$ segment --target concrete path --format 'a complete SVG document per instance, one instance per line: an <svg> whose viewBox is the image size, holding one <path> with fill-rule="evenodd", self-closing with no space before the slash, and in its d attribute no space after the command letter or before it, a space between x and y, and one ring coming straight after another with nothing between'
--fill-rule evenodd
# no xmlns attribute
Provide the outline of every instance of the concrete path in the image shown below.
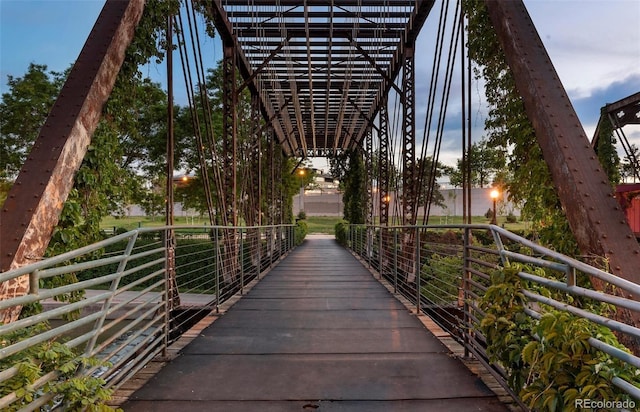
<svg viewBox="0 0 640 412"><path fill-rule="evenodd" d="M121 407L126 411L379 411L507 411L495 395L455 357L349 253L330 238L310 238L297 248L224 315L185 348L182 354L166 366Z"/></svg>

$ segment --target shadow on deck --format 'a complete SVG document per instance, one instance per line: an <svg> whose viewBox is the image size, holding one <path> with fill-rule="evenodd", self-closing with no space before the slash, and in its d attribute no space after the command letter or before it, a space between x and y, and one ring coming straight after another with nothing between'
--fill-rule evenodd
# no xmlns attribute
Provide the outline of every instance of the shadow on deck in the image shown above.
<svg viewBox="0 0 640 412"><path fill-rule="evenodd" d="M492 391L457 358L345 249L329 238L310 237L275 268L248 293L183 349L180 355L165 366L121 406L126 411L382 411L508 411Z"/></svg>

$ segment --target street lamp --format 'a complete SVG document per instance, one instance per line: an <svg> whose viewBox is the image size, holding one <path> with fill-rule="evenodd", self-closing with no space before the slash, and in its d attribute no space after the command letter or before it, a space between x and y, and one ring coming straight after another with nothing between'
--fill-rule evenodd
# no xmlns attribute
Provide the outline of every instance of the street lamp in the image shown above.
<svg viewBox="0 0 640 412"><path fill-rule="evenodd" d="M299 204L299 214L302 210L302 199L304 195L303 182L303 178L305 174L305 173L304 169L300 169L298 172L298 173L300 177L300 185Z"/></svg>
<svg viewBox="0 0 640 412"><path fill-rule="evenodd" d="M493 214L492 219L490 223L494 225L498 224L497 223L496 205L497 201L497 200L500 194L498 190L497 189L493 189L490 193L490 197L492 198L493 202Z"/></svg>

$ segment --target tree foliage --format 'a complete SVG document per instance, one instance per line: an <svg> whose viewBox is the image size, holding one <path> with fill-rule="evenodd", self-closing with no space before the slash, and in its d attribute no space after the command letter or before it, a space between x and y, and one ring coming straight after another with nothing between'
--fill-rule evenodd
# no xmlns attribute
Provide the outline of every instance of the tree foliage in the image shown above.
<svg viewBox="0 0 640 412"><path fill-rule="evenodd" d="M0 142L0 179L7 181L13 180L22 166L30 149L38 135L40 128L54 103L66 77L65 74L48 70L46 65L31 63L23 77L16 77L9 75L7 80L8 92L3 93L0 105L0 134L2 138Z"/></svg>
<svg viewBox="0 0 640 412"><path fill-rule="evenodd" d="M617 141L614 136L614 128L609 119L604 107L601 110L601 117L599 123L599 135L597 141L597 146L595 149L601 164L610 181L614 185L620 183L622 177L620 159L617 152L616 145Z"/></svg>
<svg viewBox="0 0 640 412"><path fill-rule="evenodd" d="M501 146L493 146L487 139L483 139L478 142L473 143L468 154L468 158L471 174L471 183L472 187L485 187L493 182L496 176L500 175L506 168L506 150ZM449 175L451 184L456 187L462 187L462 178L465 167L463 160L459 159L457 162L457 166Z"/></svg>
<svg viewBox="0 0 640 412"><path fill-rule="evenodd" d="M365 223L365 196L366 192L365 185L365 175L364 164L361 151L356 150L351 150L346 153L349 161L345 163L343 203L343 211L344 219L352 224L360 224Z"/></svg>
<svg viewBox="0 0 640 412"><path fill-rule="evenodd" d="M626 181L631 180L635 183L637 180L638 173L640 169L636 163L633 159L640 159L640 148L634 144L630 144L630 151L633 157L626 156L622 162L620 170L621 170L621 178Z"/></svg>
<svg viewBox="0 0 640 412"><path fill-rule="evenodd" d="M417 174L419 179L418 183L420 183L422 187L418 201L418 205L425 205L428 203L434 204L440 206L444 206L444 197L440 191L441 186L437 181L443 176L448 175L450 176L453 172L453 168L438 162L436 167L434 168L432 157L428 156L417 161ZM433 182L433 188L430 199L427 199L427 191L425 186L427 186Z"/></svg>
<svg viewBox="0 0 640 412"><path fill-rule="evenodd" d="M507 166L509 177L506 184L511 201L520 205L523 218L533 222L533 228L542 243L550 245L560 252L573 256L578 252L577 244L572 234L549 171L536 138L534 129L526 114L523 101L516 88L514 79L489 18L484 2L477 0L464 0L464 6L468 19L468 48L471 59L476 63L474 70L476 77L484 79L485 85L485 95L490 108L485 125L488 134L487 141L490 146L510 150Z"/></svg>
<svg viewBox="0 0 640 412"><path fill-rule="evenodd" d="M491 285L480 300L479 305L485 315L477 326L487 339L487 354L491 362L496 363L506 372L509 386L532 411L574 411L579 409L575 401L581 399L627 402L631 399L627 393L611 384L613 377L617 376L635 385L639 385L637 368L605 353L590 344L589 339L594 336L603 342L628 353L608 327L593 323L587 319L544 305L540 305L541 318L537 319L530 317L525 311L532 306L522 291L533 288L542 296L562 300L567 298L562 292L555 292L539 285L530 284L519 276L520 272L531 273L541 277L554 278L544 268L534 268L520 264L509 264L491 274Z"/></svg>

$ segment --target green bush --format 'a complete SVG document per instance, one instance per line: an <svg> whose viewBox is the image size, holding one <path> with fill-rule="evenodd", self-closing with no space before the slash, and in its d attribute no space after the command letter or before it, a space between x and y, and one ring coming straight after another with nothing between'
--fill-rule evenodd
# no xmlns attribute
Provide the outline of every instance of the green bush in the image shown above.
<svg viewBox="0 0 640 412"><path fill-rule="evenodd" d="M348 230L349 224L348 222L344 220L340 220L335 224L334 228L336 240L343 246L347 246L348 234Z"/></svg>
<svg viewBox="0 0 640 412"><path fill-rule="evenodd" d="M425 260L425 262L421 268L421 275L422 283L421 292L427 299L438 304L445 304L450 303L456 300L458 296L458 290L460 283L463 263L462 258L455 256L446 256L435 254Z"/></svg>
<svg viewBox="0 0 640 412"><path fill-rule="evenodd" d="M304 220L299 220L296 222L295 233L295 243L296 245L300 245L304 240L308 232L308 226L306 221Z"/></svg>
<svg viewBox="0 0 640 412"><path fill-rule="evenodd" d="M511 212L506 216L506 222L509 223L517 223L518 220L516 216Z"/></svg>
<svg viewBox="0 0 640 412"><path fill-rule="evenodd" d="M179 270L178 277L178 287L185 285L191 289L195 284L199 290L215 290L215 281L216 255L214 251L214 243L195 239L178 239L176 249L176 266ZM86 280L108 275L115 272L118 267L117 263L83 271L77 274L78 280ZM120 282L120 287L134 282L164 267L164 260L150 267L141 270L122 278ZM157 240L145 239L139 239L136 243L136 253L146 250L156 248L160 245ZM161 252L136 259L128 264L127 268L138 266L154 261L164 256ZM105 247L104 254L108 256L121 253L126 246L127 240ZM158 276L139 284L138 288L146 287L158 281Z"/></svg>

